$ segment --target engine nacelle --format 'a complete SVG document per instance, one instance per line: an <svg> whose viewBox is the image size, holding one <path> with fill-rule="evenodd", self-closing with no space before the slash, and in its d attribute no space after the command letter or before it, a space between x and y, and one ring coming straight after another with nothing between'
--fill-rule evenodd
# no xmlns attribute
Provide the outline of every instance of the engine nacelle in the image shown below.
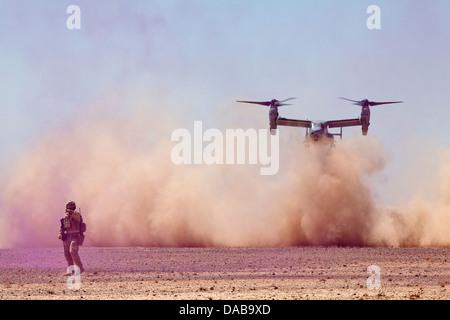
<svg viewBox="0 0 450 320"><path fill-rule="evenodd" d="M273 108L272 106L269 111L269 117L270 133L273 135L277 134L276 133L277 125L277 121L279 114L277 108Z"/></svg>
<svg viewBox="0 0 450 320"><path fill-rule="evenodd" d="M361 120L362 132L363 136L367 135L369 126L370 124L370 111L369 107L365 107L363 106L360 119Z"/></svg>
<svg viewBox="0 0 450 320"><path fill-rule="evenodd" d="M362 133L365 137L367 135L368 131L368 127L364 127L363 125L362 129Z"/></svg>

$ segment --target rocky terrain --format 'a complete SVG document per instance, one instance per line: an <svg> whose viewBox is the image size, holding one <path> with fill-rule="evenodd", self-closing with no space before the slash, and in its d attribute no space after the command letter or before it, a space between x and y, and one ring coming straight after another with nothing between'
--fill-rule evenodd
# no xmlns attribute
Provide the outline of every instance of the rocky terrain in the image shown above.
<svg viewBox="0 0 450 320"><path fill-rule="evenodd" d="M169 300L177 299L196 300L238 300L254 299L258 300L335 299L353 300L382 299L450 299L450 248L373 248L351 247L251 247L207 248L81 247L80 255L86 269L79 279L80 289L69 288L67 277L61 276L66 270L66 264L61 247L50 248L0 249L0 300L49 299L146 299ZM380 273L368 273L368 266L377 265Z"/></svg>

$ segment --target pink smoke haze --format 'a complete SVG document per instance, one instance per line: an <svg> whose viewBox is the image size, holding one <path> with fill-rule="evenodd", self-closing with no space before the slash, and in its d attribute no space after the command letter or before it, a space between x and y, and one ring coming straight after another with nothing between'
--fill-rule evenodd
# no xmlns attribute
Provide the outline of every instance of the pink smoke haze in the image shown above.
<svg viewBox="0 0 450 320"><path fill-rule="evenodd" d="M280 139L280 172L274 176L260 176L258 166L242 165L173 165L170 155L174 142L170 141L170 132L180 126L168 116L154 118L137 114L118 119L93 111L86 119L63 125L40 138L37 144L19 157L0 197L0 248L47 246L61 245L57 239L59 220L63 215L65 203L69 200L75 200L87 224L85 246L281 246L304 245L399 246L450 246L450 200L449 195L450 157L444 157L440 184L441 195L435 203L414 199L404 205L388 208L378 206L374 186L376 178L388 163L381 141L372 136L348 135L332 149L311 147L305 149L299 136ZM424 186L434 182L424 181Z"/></svg>

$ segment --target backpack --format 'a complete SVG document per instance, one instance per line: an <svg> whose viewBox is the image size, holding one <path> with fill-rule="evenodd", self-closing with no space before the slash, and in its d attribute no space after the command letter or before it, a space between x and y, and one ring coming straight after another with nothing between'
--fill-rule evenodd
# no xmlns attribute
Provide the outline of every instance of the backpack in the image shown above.
<svg viewBox="0 0 450 320"><path fill-rule="evenodd" d="M87 229L86 223L83 222L83 218L81 216L80 225L80 230L79 228L80 233L82 233L86 232L86 227Z"/></svg>
<svg viewBox="0 0 450 320"><path fill-rule="evenodd" d="M81 218L80 223L80 227L79 229L80 233L78 237L78 243L81 247L82 246L85 238L85 235L82 233L86 232L86 227L87 229L86 223L84 223L83 218L81 214L81 209L79 209L80 216Z"/></svg>

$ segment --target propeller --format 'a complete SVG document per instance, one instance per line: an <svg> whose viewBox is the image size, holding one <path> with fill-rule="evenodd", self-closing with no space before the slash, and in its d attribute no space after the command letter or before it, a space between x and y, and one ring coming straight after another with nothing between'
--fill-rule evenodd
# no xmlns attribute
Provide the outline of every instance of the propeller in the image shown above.
<svg viewBox="0 0 450 320"><path fill-rule="evenodd" d="M246 103L256 104L273 107L278 107L280 106L291 105L283 102L285 102L293 99L297 99L294 97L292 98L286 99L281 101L274 99L273 99L270 101L259 102L253 101L245 101L237 100L237 102Z"/></svg>
<svg viewBox="0 0 450 320"><path fill-rule="evenodd" d="M389 104L399 103L403 103L403 101L382 102L378 102L370 101L366 99L358 101L357 100L353 100L341 97L339 98L342 99L353 102L354 105L358 105L364 107L380 105Z"/></svg>

